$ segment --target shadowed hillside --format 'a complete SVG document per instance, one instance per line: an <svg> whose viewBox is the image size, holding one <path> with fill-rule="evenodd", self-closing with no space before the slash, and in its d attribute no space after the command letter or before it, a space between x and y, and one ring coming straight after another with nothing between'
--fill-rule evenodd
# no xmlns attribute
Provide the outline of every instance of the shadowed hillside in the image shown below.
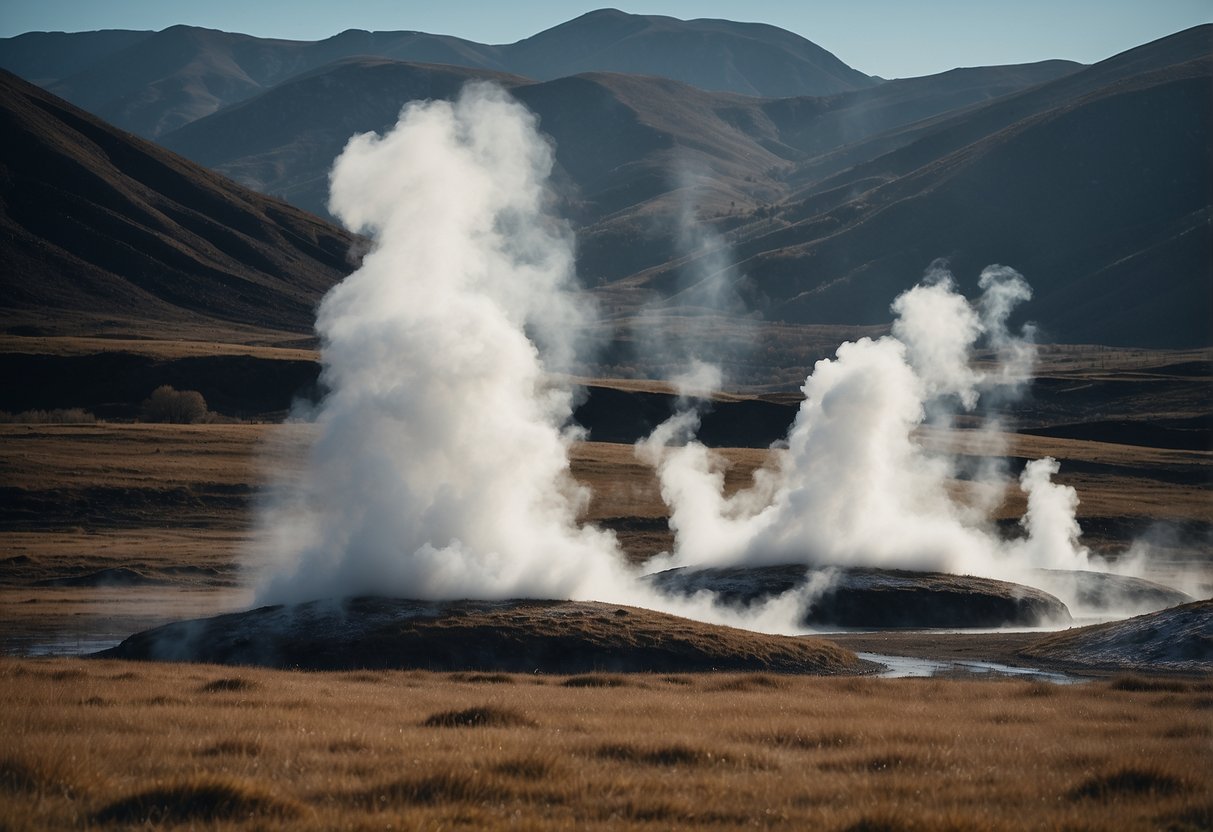
<svg viewBox="0 0 1213 832"><path fill-rule="evenodd" d="M1211 28L1202 26L1019 95L954 118L946 127L841 178L815 186L823 189L735 232L737 257L750 304L779 319L807 323L871 323L887 317L887 300L913 283L936 257L948 258L954 272L969 279L988 263L1006 263L1024 273L1036 292L1030 312L1049 341L1178 347L1209 344L1213 290L1211 225L1213 59L1206 39L1200 58L1189 57ZM649 287L668 292L685 283L696 264L674 264L649 275ZM1027 104L1035 102L1024 117L1011 121Z"/></svg>
<svg viewBox="0 0 1213 832"><path fill-rule="evenodd" d="M541 83L496 72L357 57L325 66L161 137L166 146L252 187L317 213L326 211L328 169L352 133L387 130L409 100L453 97L465 80L484 79L502 84L539 117L541 130L554 140L563 212L580 227L579 266L588 283L602 283L651 267L677 254L675 218L689 210L705 217L721 217L782 199L787 190L781 174L791 163L833 141L851 140L1064 74L1074 67L1066 62L959 71L824 99L765 100L729 93L709 92L663 78L595 72Z"/></svg>
<svg viewBox="0 0 1213 832"><path fill-rule="evenodd" d="M349 271L347 256L352 240L348 234L291 206L254 193L162 149L120 131L6 72L0 75L0 122L5 137L0 157L0 249L3 253L3 326L11 333L40 334L168 331L174 338L209 327L254 332L263 339L273 331L310 333L315 304L325 290Z"/></svg>

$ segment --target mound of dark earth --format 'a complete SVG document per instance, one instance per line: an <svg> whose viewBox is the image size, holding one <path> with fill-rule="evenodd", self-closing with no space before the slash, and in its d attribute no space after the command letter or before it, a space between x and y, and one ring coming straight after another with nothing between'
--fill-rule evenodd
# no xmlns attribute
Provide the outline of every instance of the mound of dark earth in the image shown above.
<svg viewBox="0 0 1213 832"><path fill-rule="evenodd" d="M126 567L113 567L94 571L60 577L39 580L34 583L35 586L62 587L120 587L165 585L170 581L145 574L137 570Z"/></svg>
<svg viewBox="0 0 1213 832"><path fill-rule="evenodd" d="M715 593L719 604L748 607L802 587L808 587L799 620L803 625L867 628L981 628L1066 623L1072 620L1066 605L1056 597L1032 587L978 577L860 567L813 568L802 564L761 567L734 567L691 570L680 568L651 575L652 584L667 594L689 596L704 591Z"/></svg>
<svg viewBox="0 0 1213 832"><path fill-rule="evenodd" d="M1025 657L1090 669L1213 673L1213 598L1115 622L1073 629L1050 635L1018 652Z"/></svg>
<svg viewBox="0 0 1213 832"><path fill-rule="evenodd" d="M1037 569L1041 586L1063 599L1071 608L1092 611L1118 611L1140 613L1151 612L1192 602L1194 598L1184 592L1144 579L1122 575L1090 571Z"/></svg>
<svg viewBox="0 0 1213 832"><path fill-rule="evenodd" d="M869 667L849 651L818 640L768 635L697 622L649 610L590 602L532 600L429 602L383 598L361 598L264 607L250 611L174 623L132 635L116 647L97 653L96 657L325 670L403 668L442 671L487 671L574 674L594 671L633 672L758 671L810 674L842 674L862 672Z"/></svg>

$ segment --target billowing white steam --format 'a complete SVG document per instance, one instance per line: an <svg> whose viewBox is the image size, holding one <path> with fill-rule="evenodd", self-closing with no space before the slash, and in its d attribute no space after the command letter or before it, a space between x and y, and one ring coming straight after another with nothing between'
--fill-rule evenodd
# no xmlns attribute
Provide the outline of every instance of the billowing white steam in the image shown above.
<svg viewBox="0 0 1213 832"><path fill-rule="evenodd" d="M558 597L624 601L769 629L793 629L797 598L776 599L744 619L699 599L676 601L656 595L624 566L613 534L577 522L589 495L569 474L573 391L559 380L572 361L586 303L573 292L571 235L545 211L552 152L527 111L494 87L473 84L454 102L425 102L406 107L393 131L353 137L333 169L331 210L352 229L370 235L374 244L358 269L324 298L317 323L328 395L313 416L303 470L262 509L256 541L265 576L258 600L276 602L368 593L423 598ZM958 456L924 447L920 427L947 425L950 412L977 408L983 397L1023 382L1031 366L1031 344L1006 332L1007 314L1030 293L1020 276L995 267L982 274L982 301L969 305L940 274L896 299L893 335L841 345L834 360L820 361L803 386L805 398L783 450L750 488L725 498L722 472L711 452L693 439L698 414L681 412L639 447L657 467L677 543L664 565L793 562L890 565L1010 577L1029 567L1081 568L1087 562L1074 519L1075 492L1052 483L1053 460L1031 462L1020 479L1029 501L1021 538L1003 540L986 517L1006 485L1001 468L986 465L963 501L956 498ZM685 380L688 395L703 394L720 382L715 367L699 364ZM996 354L994 369L976 370L972 351L982 342Z"/></svg>
<svg viewBox="0 0 1213 832"><path fill-rule="evenodd" d="M1011 270L993 266L982 274L983 297L975 308L956 292L949 276L940 274L899 296L892 305L897 317L891 336L842 344L834 360L820 360L802 388L805 397L787 439L787 446L770 467L758 471L751 487L725 497L721 464L711 451L691 439L698 419L693 411L676 415L638 447L641 455L656 464L677 542L670 565L806 562L839 565L862 564L1020 578L1030 567L1084 568L1088 554L1078 543L1074 490L1050 482L1058 466L1049 458L1028 463L1019 481L1029 500L1021 539L1003 540L987 518L988 498L979 509L957 497L955 455L925 448L920 433L929 415L976 408L983 390L1022 382L1030 365L1030 344L1007 333L1005 320L1016 302L1031 295L1024 280ZM983 338L1000 359L992 372L974 369L974 349ZM1003 492L1001 480L973 490ZM984 473L997 479L996 468Z"/></svg>
<svg viewBox="0 0 1213 832"><path fill-rule="evenodd" d="M259 598L275 601L364 593L392 593L418 598L584 597L619 582L616 547L612 534L576 523L589 495L570 477L567 451L573 392L548 371L567 368L581 314L573 289L570 233L545 212L545 183L554 159L528 111L494 87L473 84L453 103L439 101L410 104L388 134L353 136L332 170L331 210L351 229L371 235L374 244L359 269L329 293L319 311L317 330L322 340L323 380L331 391L316 414L315 437L297 490L262 515L260 546L274 560Z"/></svg>

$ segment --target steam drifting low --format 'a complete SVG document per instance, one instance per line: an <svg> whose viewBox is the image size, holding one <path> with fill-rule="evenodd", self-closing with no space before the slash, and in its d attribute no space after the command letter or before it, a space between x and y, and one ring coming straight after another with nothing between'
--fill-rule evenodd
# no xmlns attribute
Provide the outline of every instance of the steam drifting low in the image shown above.
<svg viewBox="0 0 1213 832"><path fill-rule="evenodd" d="M311 417L309 446L302 472L265 502L258 521L256 558L267 567L258 600L273 603L372 593L424 599L543 597L622 601L766 629L791 629L798 598L780 598L739 618L699 599L676 601L657 594L625 564L612 533L578 522L589 495L570 475L567 447L581 435L570 424L574 390L559 380L576 358L575 334L584 330L586 299L575 294L571 234L545 208L553 153L527 111L494 86L470 85L455 102L419 102L406 107L392 131L353 137L332 170L331 211L374 242L358 269L325 297L317 319L327 396ZM1088 555L1078 542L1074 491L1050 481L1058 466L1050 459L1030 462L1018 480L1029 501L1021 535L1004 540L988 517L1009 479L996 462L965 471L954 448L926 448L921 433L1022 384L1031 370L1029 334L1012 335L1005 324L1012 308L1031 294L1022 278L1009 269L990 267L980 278L984 294L975 305L965 300L942 271L896 299L892 335L844 344L805 380L803 403L784 447L746 490L725 498L719 461L694 438L699 409L676 414L637 449L657 469L677 543L655 566L776 563L857 564L931 569L1015 578L1031 567L1083 568ZM999 454L994 429L979 435L990 458ZM980 345L997 359L979 371L972 359ZM957 500L957 478L965 480L967 493Z"/></svg>

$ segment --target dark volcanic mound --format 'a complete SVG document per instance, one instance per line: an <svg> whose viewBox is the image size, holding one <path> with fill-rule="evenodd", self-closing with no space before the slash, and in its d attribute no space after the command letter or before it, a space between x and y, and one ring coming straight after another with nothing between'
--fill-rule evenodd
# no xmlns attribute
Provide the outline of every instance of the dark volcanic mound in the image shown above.
<svg viewBox="0 0 1213 832"><path fill-rule="evenodd" d="M1072 607L1098 611L1116 611L1141 613L1151 612L1192 602L1194 598L1184 592L1144 579L1123 575L1082 570L1063 570L1041 569L1036 571L1041 580L1041 585L1065 600Z"/></svg>
<svg viewBox="0 0 1213 832"><path fill-rule="evenodd" d="M468 670L570 674L598 671L627 672L756 671L814 674L860 673L867 667L853 653L818 640L767 635L697 622L649 610L591 602L532 600L430 602L383 598L360 598L265 607L246 612L174 623L133 635L117 646L94 655L107 658L193 662L325 670L401 668L446 671Z"/></svg>
<svg viewBox="0 0 1213 832"><path fill-rule="evenodd" d="M1119 621L1074 629L1050 635L1020 651L1022 656L1091 669L1213 673L1213 598Z"/></svg>
<svg viewBox="0 0 1213 832"><path fill-rule="evenodd" d="M721 603L732 606L750 606L800 587L819 576L830 581L824 590L809 597L800 617L803 625L867 628L981 628L1070 622L1069 610L1059 599L1038 589L1007 582L969 576L860 567L811 568L802 564L764 567L736 567L695 570L673 569L651 576L652 583L665 593L688 596L704 590L715 593Z"/></svg>

